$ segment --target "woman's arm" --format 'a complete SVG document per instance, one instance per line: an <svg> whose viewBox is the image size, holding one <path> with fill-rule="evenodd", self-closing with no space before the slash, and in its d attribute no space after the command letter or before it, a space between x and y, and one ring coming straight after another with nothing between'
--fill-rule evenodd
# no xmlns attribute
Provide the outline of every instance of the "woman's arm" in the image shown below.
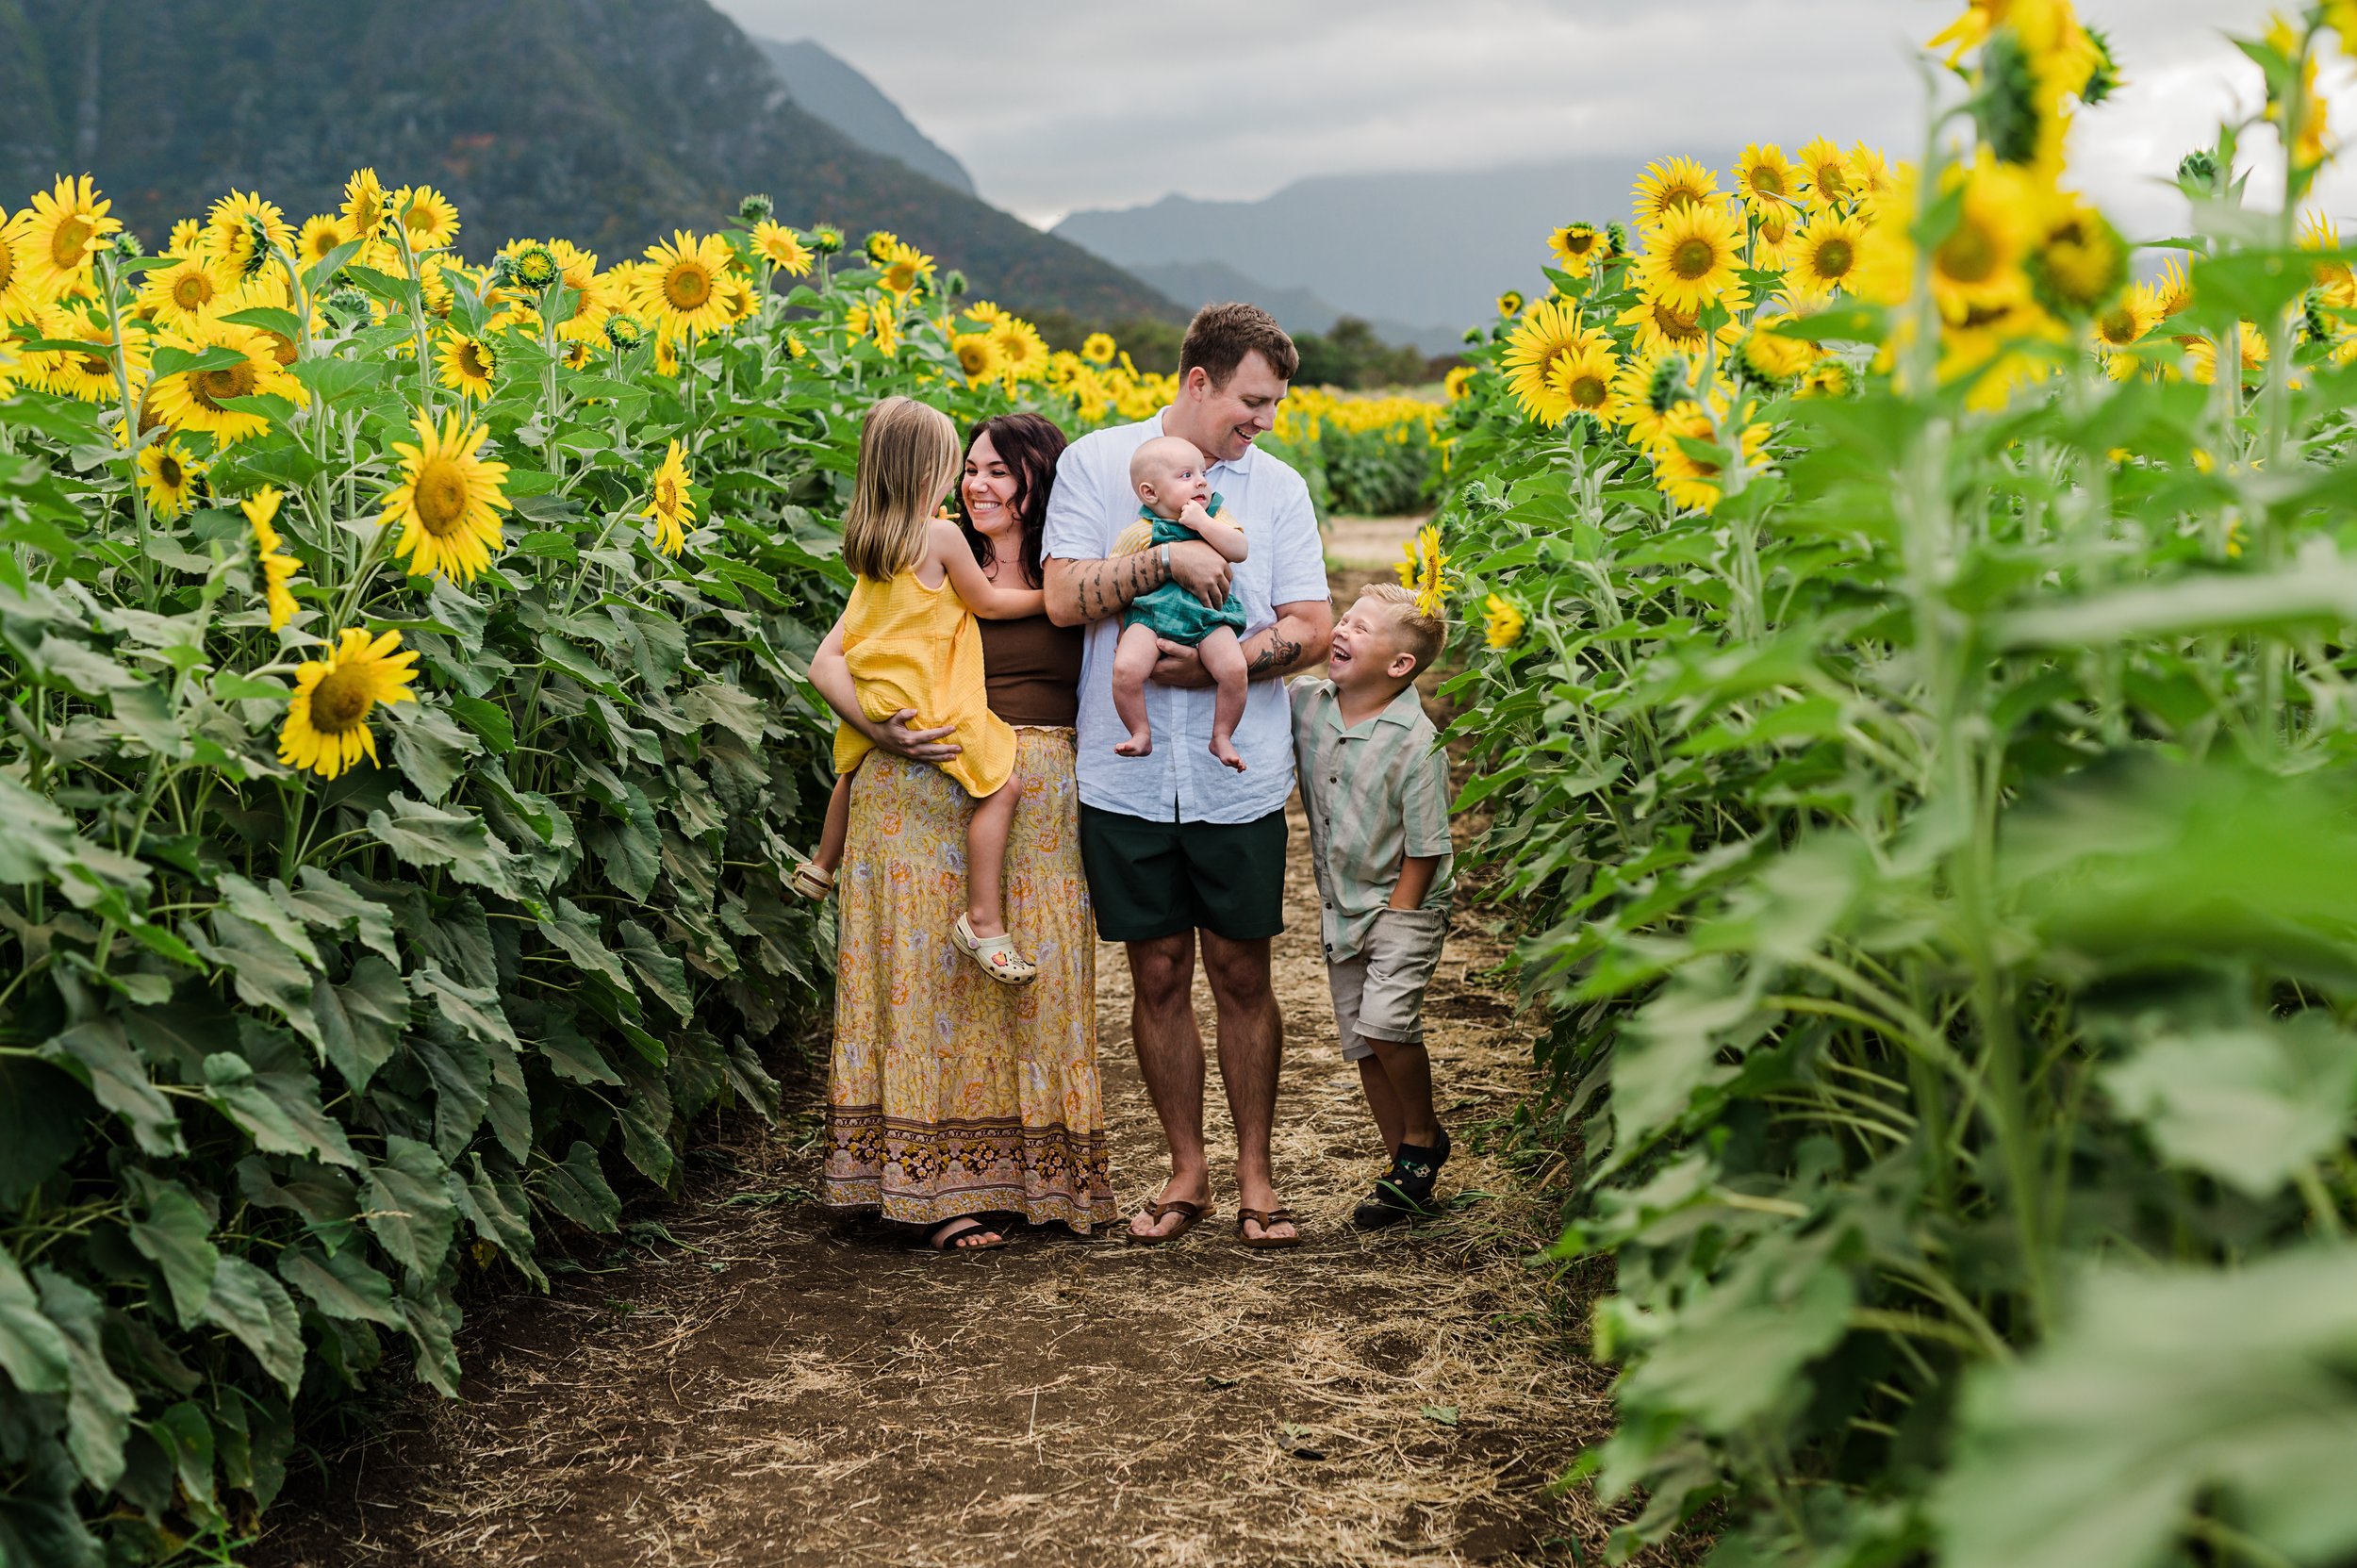
<svg viewBox="0 0 2357 1568"><path fill-rule="evenodd" d="M954 523L936 520L928 533L931 550L944 567L949 581L963 602L979 618L996 619L1024 619L1046 613L1044 590L1004 587L993 583L975 560L963 534Z"/></svg>
<svg viewBox="0 0 2357 1568"><path fill-rule="evenodd" d="M1241 563L1248 558L1248 547L1244 531L1240 526L1210 513L1199 504L1191 503L1178 520L1194 530L1227 560L1232 563Z"/></svg>
<svg viewBox="0 0 2357 1568"><path fill-rule="evenodd" d="M849 672L843 644L843 624L839 619L811 659L809 682L841 718L881 750L916 762L940 763L960 754L960 746L943 743L954 726L913 730L907 722L916 717L913 709L902 709L888 719L879 721L868 718L858 704L856 684Z"/></svg>

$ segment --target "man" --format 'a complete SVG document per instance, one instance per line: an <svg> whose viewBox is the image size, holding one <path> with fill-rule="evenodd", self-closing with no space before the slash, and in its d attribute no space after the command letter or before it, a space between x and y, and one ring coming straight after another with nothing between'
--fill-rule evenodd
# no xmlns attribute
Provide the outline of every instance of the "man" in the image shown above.
<svg viewBox="0 0 2357 1568"><path fill-rule="evenodd" d="M1194 318L1181 347L1177 400L1150 420L1091 433L1064 451L1043 529L1047 614L1061 625L1088 625L1078 727L1082 851L1101 936L1126 944L1133 982L1132 1030L1143 1076L1171 1151L1171 1175L1158 1201L1130 1221L1133 1240L1165 1242L1189 1229L1211 1206L1202 1126L1204 1050L1190 999L1197 946L1217 1009L1219 1059L1238 1146L1236 1176L1246 1246L1293 1246L1300 1238L1275 1194L1269 1149L1283 1026L1271 983L1269 940L1281 929L1286 803L1294 775L1286 677L1324 658L1334 620L1321 542L1307 487L1296 471L1254 443L1270 429L1299 359L1292 341L1266 312L1246 304L1210 305ZM1246 767L1232 772L1207 750L1215 697L1195 649L1165 640L1146 697L1156 745L1147 757L1116 756L1113 747L1129 734L1113 706L1112 675L1123 609L1140 594L1173 580L1216 607L1233 586L1246 611L1247 705L1232 739ZM1162 435L1184 437L1206 454L1211 486L1245 534L1250 553L1234 568L1208 544L1185 541L1108 559L1113 544L1139 515L1128 470L1133 451Z"/></svg>

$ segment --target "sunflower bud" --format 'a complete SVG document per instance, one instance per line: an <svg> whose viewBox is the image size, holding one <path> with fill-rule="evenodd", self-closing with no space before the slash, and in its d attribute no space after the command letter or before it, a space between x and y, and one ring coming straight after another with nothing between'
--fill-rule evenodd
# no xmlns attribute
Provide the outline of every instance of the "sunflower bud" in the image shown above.
<svg viewBox="0 0 2357 1568"><path fill-rule="evenodd" d="M139 259L144 254L141 243L134 233L126 228L117 233L109 242L109 249L114 258L119 262L127 262Z"/></svg>
<svg viewBox="0 0 2357 1568"><path fill-rule="evenodd" d="M969 287L968 279L962 270L952 269L944 275L943 288L948 297L958 297L966 292Z"/></svg>
<svg viewBox="0 0 2357 1568"><path fill-rule="evenodd" d="M869 259L881 264L887 256L897 242L897 239L890 231L877 230L869 232L864 242L864 249Z"/></svg>
<svg viewBox="0 0 2357 1568"><path fill-rule="evenodd" d="M603 325L604 334L610 345L618 351L628 350L640 344L646 336L643 322L635 315L625 311L616 311L609 315Z"/></svg>
<svg viewBox="0 0 2357 1568"><path fill-rule="evenodd" d="M2326 310L2320 290L2311 289L2302 295L2299 331L2301 341L2332 343L2337 335L2334 323Z"/></svg>
<svg viewBox="0 0 2357 1568"><path fill-rule="evenodd" d="M2000 161L2019 165L2034 162L2038 152L2041 120L2035 63L2018 34L2010 28L2002 28L1990 37L1981 55L1980 88L1971 107L1982 140Z"/></svg>
<svg viewBox="0 0 2357 1568"><path fill-rule="evenodd" d="M764 193L750 193L742 198L736 209L737 218L748 223L756 223L768 220L774 215L775 205L771 197Z"/></svg>
<svg viewBox="0 0 2357 1568"><path fill-rule="evenodd" d="M2081 103L2089 107L2099 106L2109 98L2121 84L2121 78L2108 35L2101 29L2087 25L2085 32L2096 54L2096 59L2080 92Z"/></svg>
<svg viewBox="0 0 2357 1568"><path fill-rule="evenodd" d="M812 250L822 256L831 256L843 251L845 239L842 230L837 226L831 223L820 223L814 226L809 235L809 242Z"/></svg>
<svg viewBox="0 0 2357 1568"><path fill-rule="evenodd" d="M1462 341L1470 345L1477 345L1483 342L1486 337L1485 330L1479 326L1466 328L1462 336Z"/></svg>
<svg viewBox="0 0 2357 1568"><path fill-rule="evenodd" d="M2218 169L2217 158L2209 149L2194 149L2182 158L2177 170L2177 180L2181 189L2190 195L2207 195L2215 191Z"/></svg>
<svg viewBox="0 0 2357 1568"><path fill-rule="evenodd" d="M1607 248L1606 254L1607 257L1625 256L1628 252L1628 234L1624 224L1614 221L1606 226Z"/></svg>
<svg viewBox="0 0 2357 1568"><path fill-rule="evenodd" d="M329 314L340 321L354 325L366 322L372 316L369 297L356 288L345 287L337 289L326 296L322 302Z"/></svg>
<svg viewBox="0 0 2357 1568"><path fill-rule="evenodd" d="M1524 296L1518 291L1509 289L1497 296L1495 303L1498 315L1503 318L1509 318L1519 314L1525 304Z"/></svg>
<svg viewBox="0 0 2357 1568"><path fill-rule="evenodd" d="M503 256L509 264L510 276L520 286L534 291L544 290L562 279L562 269L549 246L536 241L519 248L511 257Z"/></svg>

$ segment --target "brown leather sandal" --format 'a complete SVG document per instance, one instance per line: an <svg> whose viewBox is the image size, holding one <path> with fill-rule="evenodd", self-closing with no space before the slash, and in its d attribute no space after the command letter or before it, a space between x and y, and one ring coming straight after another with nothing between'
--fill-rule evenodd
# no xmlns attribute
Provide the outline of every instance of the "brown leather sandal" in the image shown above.
<svg viewBox="0 0 2357 1568"><path fill-rule="evenodd" d="M1249 1249L1261 1250L1290 1249L1301 1246L1297 1216L1288 1209L1281 1207L1269 1211L1239 1207L1237 1228L1241 1245ZM1276 1237L1265 1233L1277 1223L1293 1224L1296 1228L1293 1236ZM1256 1238L1245 1232L1246 1223L1259 1224L1264 1234Z"/></svg>
<svg viewBox="0 0 2357 1568"><path fill-rule="evenodd" d="M1160 1246L1177 1242L1213 1212L1209 1201L1199 1204L1185 1199L1147 1204L1144 1215L1156 1223L1175 1213L1182 1218L1182 1224L1174 1230L1161 1234L1142 1234L1133 1229L1125 1229L1123 1233L1126 1244L1139 1246Z"/></svg>

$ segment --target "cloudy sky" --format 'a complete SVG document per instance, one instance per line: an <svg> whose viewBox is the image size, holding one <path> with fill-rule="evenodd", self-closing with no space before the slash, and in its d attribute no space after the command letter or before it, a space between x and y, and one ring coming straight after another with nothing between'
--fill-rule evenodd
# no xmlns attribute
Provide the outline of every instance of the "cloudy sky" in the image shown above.
<svg viewBox="0 0 2357 1568"><path fill-rule="evenodd" d="M1900 157L1918 140L1921 94L1912 48L1956 14L1959 0L1195 0L1182 8L1080 0L1003 0L989 8L926 0L847 7L840 0L715 0L751 34L816 40L864 71L970 170L983 197L1044 225L1075 207L1137 206L1174 190L1203 198L1256 199L1309 173L1493 167L1575 156L1725 146L1767 137L1792 148L1815 133L1874 141ZM2075 166L2129 231L2153 237L2179 224L2183 207L2146 178L2209 136L2235 94L2255 95L2258 74L2221 40L2221 29L2262 26L2268 0L2080 0L2083 15L2110 31L2131 86L2098 114L2083 116Z"/></svg>

